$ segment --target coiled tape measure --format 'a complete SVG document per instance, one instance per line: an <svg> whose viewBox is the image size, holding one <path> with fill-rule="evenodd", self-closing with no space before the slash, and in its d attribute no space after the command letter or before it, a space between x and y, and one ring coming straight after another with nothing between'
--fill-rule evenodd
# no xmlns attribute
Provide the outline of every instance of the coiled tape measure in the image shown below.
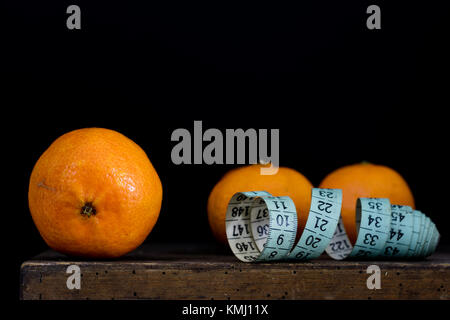
<svg viewBox="0 0 450 320"><path fill-rule="evenodd" d="M265 191L238 192L231 197L226 214L226 232L230 248L238 259L245 262L252 262L286 260L308 260L317 258L325 251L332 258L338 260L349 258L370 259L423 258L432 254L435 250L439 241L440 235L434 223L422 213L408 206L391 205L389 199L377 198L358 198L356 206L356 225L358 234L354 246L348 237L341 217L342 193L341 189L328 189L312 188L311 205L305 227L297 243L295 243L297 231L297 213L294 202L288 196L276 197Z"/></svg>

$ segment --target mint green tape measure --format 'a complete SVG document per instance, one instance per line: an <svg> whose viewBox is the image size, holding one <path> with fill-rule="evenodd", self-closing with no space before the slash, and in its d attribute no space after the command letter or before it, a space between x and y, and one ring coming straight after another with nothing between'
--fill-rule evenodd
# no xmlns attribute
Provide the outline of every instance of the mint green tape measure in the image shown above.
<svg viewBox="0 0 450 320"><path fill-rule="evenodd" d="M407 206L395 205L391 205L391 226L388 239L386 242L382 252L382 255L387 258L394 258L398 256L402 257L407 256L410 246L413 234L414 220L413 211L411 207Z"/></svg>
<svg viewBox="0 0 450 320"><path fill-rule="evenodd" d="M357 258L370 258L380 256L389 237L389 230L391 223L391 216L390 203L388 199L362 198L358 198L356 208L356 227L358 231L357 241L353 247L346 233L344 225L341 218L333 238L329 246L326 250L331 257L337 260L341 260L348 257Z"/></svg>
<svg viewBox="0 0 450 320"><path fill-rule="evenodd" d="M229 244L233 252L240 260L245 262L258 261L271 261L284 259L289 253L294 243L297 229L297 215L294 203L289 197L274 197L268 193L263 191L257 192L246 192L236 193L231 199L229 203L226 215L226 231Z"/></svg>
<svg viewBox="0 0 450 320"><path fill-rule="evenodd" d="M298 242L288 256L289 259L306 260L313 259L319 257L324 251L333 237L335 231L339 220L342 203L342 191L339 189L323 189L313 188L312 193L311 206L305 228Z"/></svg>
<svg viewBox="0 0 450 320"><path fill-rule="evenodd" d="M325 251L332 259L341 260L348 258L359 259L388 259L423 258L432 254L435 250L440 239L440 235L434 223L422 213L407 206L389 204L389 199L375 198L358 198L356 206L357 241L353 245L348 237L341 217L342 193L341 189L326 189L312 188L311 205L305 227L297 243L295 243L297 231L297 213L294 202L288 197L276 197L264 191L237 192L231 199L228 205L226 216L226 231L230 248L238 259L245 262L292 260L302 261L317 258Z"/></svg>

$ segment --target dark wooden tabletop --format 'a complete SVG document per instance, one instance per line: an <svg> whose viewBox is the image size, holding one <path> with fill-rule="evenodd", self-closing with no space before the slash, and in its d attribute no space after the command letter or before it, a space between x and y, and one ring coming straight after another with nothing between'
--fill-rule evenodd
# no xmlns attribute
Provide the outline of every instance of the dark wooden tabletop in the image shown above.
<svg viewBox="0 0 450 320"><path fill-rule="evenodd" d="M136 250L119 259L103 260L91 260L68 257L51 250L45 252L24 263L21 267L20 292L21 299L277 299L449 299L450 277L450 248L441 247L436 253L424 260L416 261L335 261L325 255L313 261L305 262L246 263L238 261L228 248L213 244L172 244L145 244ZM369 289L368 278L373 275L366 270L371 264L380 267L380 289ZM76 288L76 273L67 273L68 267L74 265L79 268L80 289Z"/></svg>

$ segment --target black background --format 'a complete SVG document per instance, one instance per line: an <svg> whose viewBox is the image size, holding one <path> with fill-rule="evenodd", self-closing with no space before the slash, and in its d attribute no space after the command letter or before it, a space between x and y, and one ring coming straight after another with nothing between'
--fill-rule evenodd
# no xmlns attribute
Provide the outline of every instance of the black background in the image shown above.
<svg viewBox="0 0 450 320"><path fill-rule="evenodd" d="M132 139L145 150L160 176L164 189L163 206L159 220L147 241L214 241L208 226L206 206L209 191L232 165L174 165L170 159L172 130L180 127L192 130L194 120L203 120L203 128L280 128L280 164L300 170L316 187L325 175L338 167L364 160L392 167L404 176L414 193L417 208L433 219L442 233L442 243L449 243L446 187L448 134L446 110L449 106L450 51L447 46L449 39L450 10L444 1L306 1L286 2L236 1L32 1L14 0L0 3L7 16L2 19L1 38L2 42L1 95L5 172L6 202L3 224L8 257L13 258L16 286L20 263L47 248L32 222L27 203L28 181L34 164L42 152L61 134L74 129L93 126L115 129ZM366 29L366 7L378 3L382 12L382 30ZM71 3L81 6L82 30L68 30L66 9Z"/></svg>

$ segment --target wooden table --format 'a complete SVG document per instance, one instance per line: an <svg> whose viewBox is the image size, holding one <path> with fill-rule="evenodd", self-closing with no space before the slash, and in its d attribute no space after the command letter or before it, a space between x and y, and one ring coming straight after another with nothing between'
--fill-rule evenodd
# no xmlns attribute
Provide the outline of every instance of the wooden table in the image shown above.
<svg viewBox="0 0 450 320"><path fill-rule="evenodd" d="M428 259L419 261L334 261L325 256L310 262L287 262L250 264L239 262L228 250L214 245L196 244L144 244L137 250L117 260L85 260L67 257L52 251L47 251L30 260L23 263L21 267L20 292L21 299L180 299L339 299L450 299L450 248L442 248ZM378 265L381 270L381 289L368 289L367 280L370 275L366 272L369 265ZM77 265L80 269L80 289L68 289L67 284L68 276L77 276L65 272L70 265Z"/></svg>

